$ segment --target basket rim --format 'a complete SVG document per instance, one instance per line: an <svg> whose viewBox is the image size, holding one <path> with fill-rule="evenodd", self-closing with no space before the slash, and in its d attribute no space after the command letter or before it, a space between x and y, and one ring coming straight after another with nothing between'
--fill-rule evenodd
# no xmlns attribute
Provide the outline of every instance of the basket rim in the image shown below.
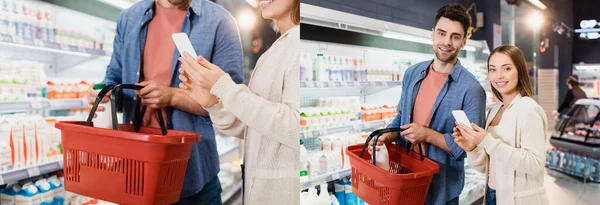
<svg viewBox="0 0 600 205"><path fill-rule="evenodd" d="M167 136L139 132L135 132L124 130L115 130L90 126L86 126L84 121L60 121L55 124L55 127L63 131L82 133L88 134L99 135L106 137L116 138L126 140L140 141L143 142L161 144L192 144L200 141L201 137L199 134L190 132L175 130L168 130ZM155 129L160 130L159 128L143 127L141 130L148 129ZM119 124L119 127L124 126L132 126L134 125Z"/></svg>
<svg viewBox="0 0 600 205"><path fill-rule="evenodd" d="M427 177L430 177L438 173L440 168L438 164L425 156L424 161L420 161L420 155L414 152L412 152L408 155L405 154L405 149L399 146L395 147L388 147L388 150L400 151L399 154L407 156L417 160L429 169L428 171L419 172L406 174L400 174L392 173L381 168L366 161L359 157L360 150L362 150L363 144L354 145L348 146L346 151L350 159L350 164L353 169L355 168L360 170L364 170L364 168L369 168L369 172L376 172L378 176L384 177L390 180L415 179ZM352 150L358 150L358 154Z"/></svg>

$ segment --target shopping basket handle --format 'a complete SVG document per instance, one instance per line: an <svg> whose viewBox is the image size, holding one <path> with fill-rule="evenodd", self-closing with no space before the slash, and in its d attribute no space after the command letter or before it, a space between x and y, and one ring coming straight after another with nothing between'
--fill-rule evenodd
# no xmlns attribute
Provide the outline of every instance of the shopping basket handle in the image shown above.
<svg viewBox="0 0 600 205"><path fill-rule="evenodd" d="M372 163L375 164L376 150L376 146L379 138L382 134L390 132L395 132L404 131L404 129L398 128L385 128L387 129L383 129L377 130L371 133L368 137L361 151L360 156L362 158L370 141L374 138L372 157L373 158ZM419 152L421 161L425 160L424 159L423 151L420 145L419 147ZM407 155L410 150L410 147L413 143L407 142L405 146L407 153Z"/></svg>
<svg viewBox="0 0 600 205"><path fill-rule="evenodd" d="M94 115L96 113L98 105L109 91L113 90L111 97L111 113L113 125L113 129L118 130L118 123L116 115L116 104L119 100L119 94L122 89L130 89L139 90L143 88L143 86L136 85L132 84L121 84L119 85L111 85L107 86L100 91L94 103L87 120L85 125L89 126L90 125ZM140 102L138 101L134 116L134 121L135 131L139 131L142 122L141 122L146 110L146 106L143 107L140 114L139 109ZM157 109L158 116L162 134L166 135L167 132L161 110Z"/></svg>

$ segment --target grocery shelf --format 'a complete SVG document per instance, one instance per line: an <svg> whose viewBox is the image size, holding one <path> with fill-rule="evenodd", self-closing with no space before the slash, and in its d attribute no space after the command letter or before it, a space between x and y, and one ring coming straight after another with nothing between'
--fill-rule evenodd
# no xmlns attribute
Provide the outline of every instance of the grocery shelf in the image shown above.
<svg viewBox="0 0 600 205"><path fill-rule="evenodd" d="M353 123L350 125L328 128L314 130L306 131L300 133L300 139L306 139L311 138L318 137L330 134L346 132L353 131L362 131L360 130L375 128L384 126L390 123L391 123L392 119L388 119L384 120L380 120L367 122L359 122Z"/></svg>
<svg viewBox="0 0 600 205"><path fill-rule="evenodd" d="M344 169L342 170L324 175L319 176L312 178L311 178L304 182L301 182L301 190L304 190L324 183L327 182L333 181L347 177L351 175L351 169Z"/></svg>
<svg viewBox="0 0 600 205"><path fill-rule="evenodd" d="M84 108L88 106L86 99L69 99L67 100L38 100L40 101L32 100L28 101L6 102L0 102L0 113L15 112L29 111L36 110L52 110L73 109Z"/></svg>
<svg viewBox="0 0 600 205"><path fill-rule="evenodd" d="M371 87L375 86L380 87L391 87L403 85L401 81L392 81L384 82L380 81L374 82L349 81L339 81L331 82L309 81L301 81L300 84L301 88L319 88L352 87Z"/></svg>
<svg viewBox="0 0 600 205"><path fill-rule="evenodd" d="M7 183L16 182L26 179L49 173L63 169L63 160L53 162L45 163L38 165L15 170L7 171L9 172L0 173L0 186Z"/></svg>
<svg viewBox="0 0 600 205"><path fill-rule="evenodd" d="M109 55L103 50L86 48L75 46L62 44L40 40L23 38L18 36L14 36L6 34L0 34L0 45L10 47L11 50L22 49L32 51L32 50L40 52L48 53L59 54L70 56L90 57L95 56L105 56Z"/></svg>
<svg viewBox="0 0 600 205"><path fill-rule="evenodd" d="M242 186L242 179L238 179L240 180L234 180L234 182L232 184L222 187L223 193L222 191L221 198L223 203L225 203L231 199L237 192L241 190Z"/></svg>

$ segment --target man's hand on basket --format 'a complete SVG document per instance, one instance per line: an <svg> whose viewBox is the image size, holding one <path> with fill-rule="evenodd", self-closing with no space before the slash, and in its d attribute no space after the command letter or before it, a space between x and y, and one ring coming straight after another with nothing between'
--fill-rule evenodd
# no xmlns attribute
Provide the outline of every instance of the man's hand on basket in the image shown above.
<svg viewBox="0 0 600 205"><path fill-rule="evenodd" d="M390 144L397 138L393 136L392 133L383 133L379 138L376 146L381 146L385 144ZM372 155L372 149L374 138L369 142L369 145L367 149L370 155L371 153ZM376 151L379 151L379 147L376 147Z"/></svg>

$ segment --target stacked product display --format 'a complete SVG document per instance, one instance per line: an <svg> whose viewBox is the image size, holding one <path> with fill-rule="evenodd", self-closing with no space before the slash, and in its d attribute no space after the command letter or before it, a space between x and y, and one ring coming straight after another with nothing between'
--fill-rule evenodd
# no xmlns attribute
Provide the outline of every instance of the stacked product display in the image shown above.
<svg viewBox="0 0 600 205"><path fill-rule="evenodd" d="M56 12L53 7L35 2L26 2L18 0L0 0L0 33L16 39L30 39L44 43L55 43L83 48L92 49L103 50L107 52L112 52L112 41L116 31L112 26L107 26L103 25L89 31L77 30L72 30L68 28L62 28L55 22L54 13Z"/></svg>
<svg viewBox="0 0 600 205"><path fill-rule="evenodd" d="M40 176L29 180L25 180L19 183L14 183L0 189L0 204L5 205L113 205L113 203L106 202L99 200L79 195L69 192L64 189L64 178L60 172L55 174L51 174L44 177Z"/></svg>
<svg viewBox="0 0 600 205"><path fill-rule="evenodd" d="M396 61L391 65L387 66L376 66L366 65L364 59L357 57L343 56L339 56L319 54L313 57L310 53L302 53L300 61L300 75L301 81L338 81L342 82L349 81L401 81L405 69L412 65L412 62Z"/></svg>
<svg viewBox="0 0 600 205"><path fill-rule="evenodd" d="M573 176L581 178L595 182L600 182L600 161L598 157L595 157L585 154L560 148L553 148L546 151L546 166L551 169Z"/></svg>
<svg viewBox="0 0 600 205"><path fill-rule="evenodd" d="M14 115L5 115L0 118L0 174L37 165L62 160L62 152L60 131L54 128L54 120L45 120L43 117L35 115L16 114Z"/></svg>

